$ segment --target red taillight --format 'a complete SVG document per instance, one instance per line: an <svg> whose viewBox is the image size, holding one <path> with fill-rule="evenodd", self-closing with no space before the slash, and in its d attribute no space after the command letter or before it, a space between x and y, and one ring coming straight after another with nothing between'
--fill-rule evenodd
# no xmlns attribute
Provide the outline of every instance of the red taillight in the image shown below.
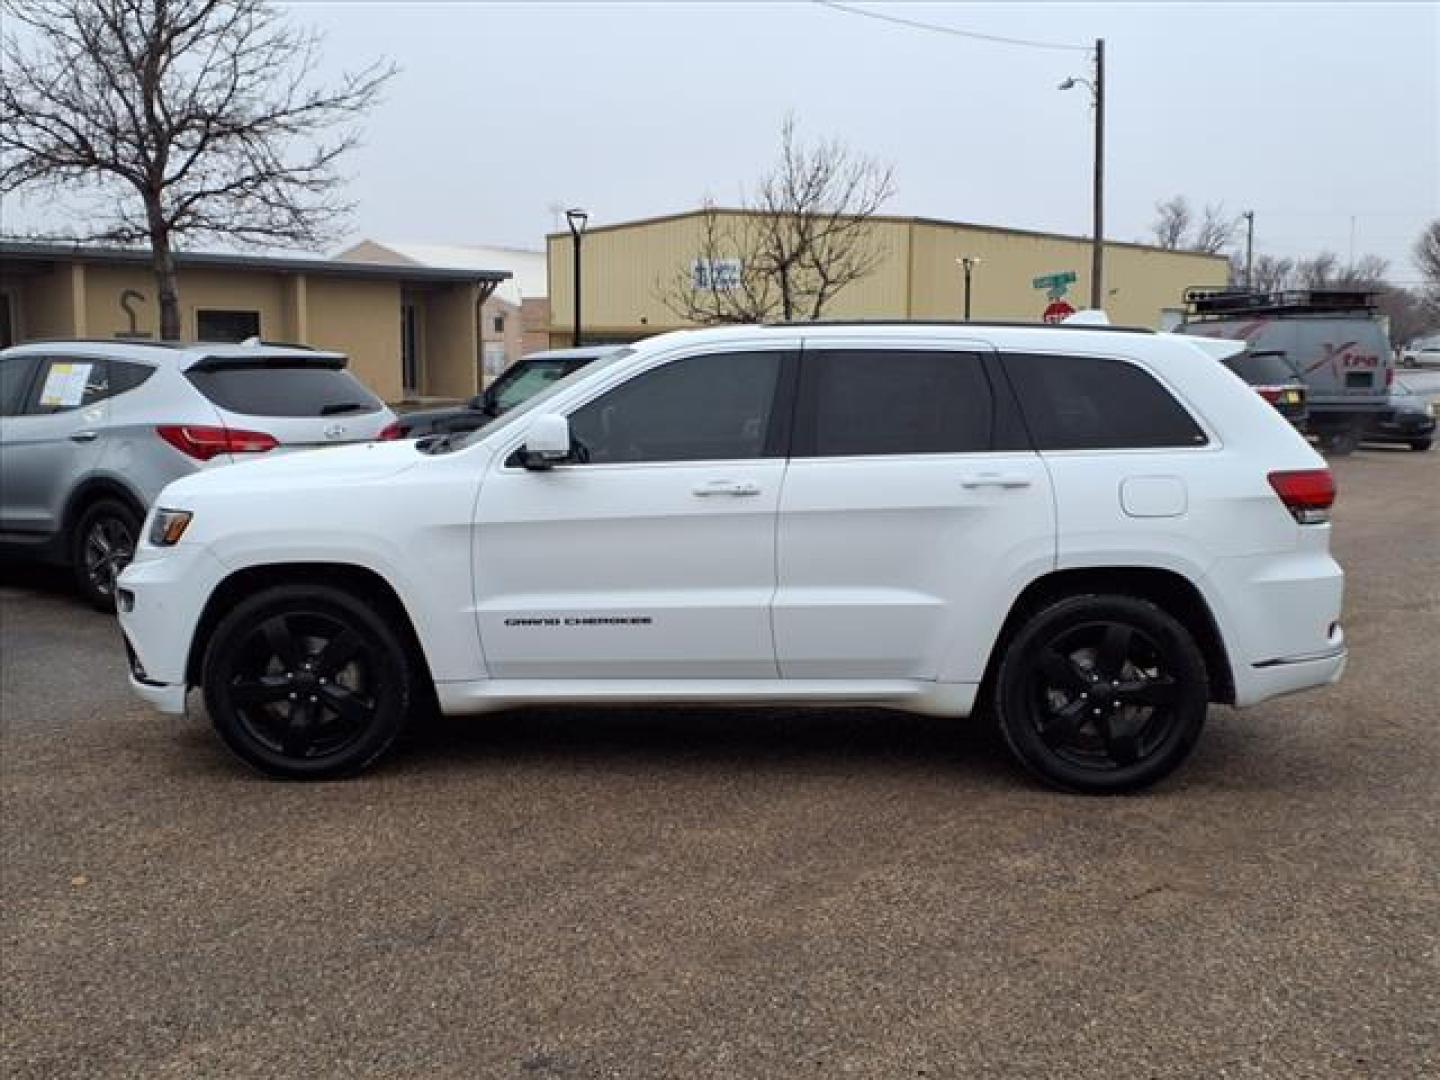
<svg viewBox="0 0 1440 1080"><path fill-rule="evenodd" d="M1385 371L1385 385L1387 389L1391 388L1393 385L1395 377L1395 372L1393 367L1387 367Z"/></svg>
<svg viewBox="0 0 1440 1080"><path fill-rule="evenodd" d="M388 441L399 440L405 438L406 432L406 427L398 420L387 425L380 431L376 437L377 441Z"/></svg>
<svg viewBox="0 0 1440 1080"><path fill-rule="evenodd" d="M1308 470L1271 472L1268 477L1270 484L1297 522L1304 524L1323 523L1329 521L1329 512L1336 497L1336 489L1330 469Z"/></svg>
<svg viewBox="0 0 1440 1080"><path fill-rule="evenodd" d="M156 428L157 434L168 443L188 456L207 462L220 454L265 452L279 446L278 441L268 433L201 425L161 425Z"/></svg>
<svg viewBox="0 0 1440 1080"><path fill-rule="evenodd" d="M1259 386L1255 388L1257 393L1266 401L1272 405L1277 404L1281 401L1283 394L1283 390L1277 387Z"/></svg>

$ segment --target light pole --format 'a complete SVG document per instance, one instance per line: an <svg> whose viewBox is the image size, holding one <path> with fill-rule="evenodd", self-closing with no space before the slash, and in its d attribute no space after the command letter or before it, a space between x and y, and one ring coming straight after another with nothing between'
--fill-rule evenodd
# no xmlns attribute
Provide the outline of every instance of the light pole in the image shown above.
<svg viewBox="0 0 1440 1080"><path fill-rule="evenodd" d="M1241 216L1246 219L1247 225L1246 240L1245 285L1247 289L1253 288L1253 245L1254 223L1254 210L1247 210Z"/></svg>
<svg viewBox="0 0 1440 1080"><path fill-rule="evenodd" d="M973 269L984 261L978 256L964 256L956 259L956 263L962 266L964 275L964 299L963 308L965 321L971 321L971 285Z"/></svg>
<svg viewBox="0 0 1440 1080"><path fill-rule="evenodd" d="M582 237L588 222L588 212L580 208L571 208L566 211L567 223L572 234L573 246L573 321L572 346L581 346L582 311L581 302L581 289L582 283L581 260Z"/></svg>
<svg viewBox="0 0 1440 1080"><path fill-rule="evenodd" d="M1084 85L1090 89L1094 111L1093 219L1091 286L1091 309L1102 309L1104 296L1103 279L1104 142L1105 80L1104 67L1104 38L1096 39L1094 51L1094 80L1070 76L1057 89L1068 90L1077 85Z"/></svg>

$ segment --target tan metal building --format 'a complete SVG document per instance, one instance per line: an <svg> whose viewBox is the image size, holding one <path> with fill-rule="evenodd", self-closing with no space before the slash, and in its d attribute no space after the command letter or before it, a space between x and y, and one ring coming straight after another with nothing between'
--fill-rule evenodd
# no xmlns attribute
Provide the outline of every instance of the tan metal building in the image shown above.
<svg viewBox="0 0 1440 1080"><path fill-rule="evenodd" d="M870 224L883 260L873 274L842 291L823 315L828 319L953 320L963 315L963 275L957 259L979 258L972 272L971 315L976 320L1039 321L1054 297L1035 279L1073 274L1062 298L1078 309L1089 306L1090 241L1081 237L922 218L882 217ZM696 266L702 246L703 210L593 228L584 232L582 248L582 336L586 342L626 341L689 325L665 303L665 292L678 277L704 281ZM1105 243L1106 309L1113 323L1159 328L1168 313L1181 308L1183 290L1190 285L1222 285L1228 280L1227 258L1121 242ZM573 326L572 236L565 232L547 235L551 346L569 345Z"/></svg>
<svg viewBox="0 0 1440 1080"><path fill-rule="evenodd" d="M483 304L508 272L221 254L185 253L177 255L183 339L239 341L251 337L300 343L347 353L354 373L385 401L465 398L479 391L482 360L480 322ZM158 306L148 252L98 247L4 242L0 244L0 345L31 340L75 338L145 339L158 337Z"/></svg>

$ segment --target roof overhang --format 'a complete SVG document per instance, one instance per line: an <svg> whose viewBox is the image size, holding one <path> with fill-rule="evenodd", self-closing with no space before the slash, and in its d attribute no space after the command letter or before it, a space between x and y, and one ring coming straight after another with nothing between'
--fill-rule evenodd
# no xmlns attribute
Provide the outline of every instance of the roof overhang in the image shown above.
<svg viewBox="0 0 1440 1080"><path fill-rule="evenodd" d="M179 269L198 269L289 274L363 280L394 280L417 283L496 285L512 276L509 271L435 267L400 264L345 262L325 259L201 252L177 252L174 258ZM22 266L74 262L87 264L149 267L151 256L148 250L55 243L0 241L0 262Z"/></svg>

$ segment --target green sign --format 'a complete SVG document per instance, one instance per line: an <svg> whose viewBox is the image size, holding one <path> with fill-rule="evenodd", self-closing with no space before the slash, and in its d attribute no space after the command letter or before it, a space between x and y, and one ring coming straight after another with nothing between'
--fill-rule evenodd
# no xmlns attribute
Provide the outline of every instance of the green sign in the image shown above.
<svg viewBox="0 0 1440 1080"><path fill-rule="evenodd" d="M1037 289L1059 289L1063 291L1063 287L1077 281L1077 274L1071 270L1037 277L1032 280L1032 288Z"/></svg>

